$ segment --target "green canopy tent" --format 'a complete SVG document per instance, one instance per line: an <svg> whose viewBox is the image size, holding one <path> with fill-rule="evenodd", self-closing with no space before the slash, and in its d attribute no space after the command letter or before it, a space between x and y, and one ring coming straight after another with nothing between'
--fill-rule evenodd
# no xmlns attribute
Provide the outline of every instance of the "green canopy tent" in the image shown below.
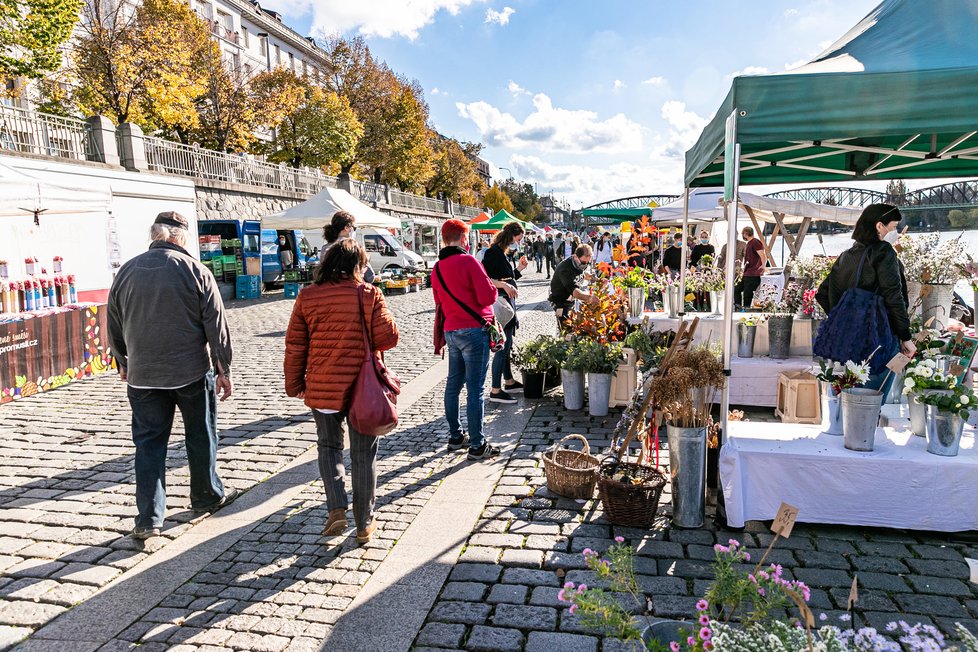
<svg viewBox="0 0 978 652"><path fill-rule="evenodd" d="M739 185L964 176L978 175L978 113L973 106L978 92L978 0L885 0L844 36L808 64L784 74L734 78L731 90L693 148L686 153L685 172L686 195L691 187L723 185L728 224L728 251L735 248ZM730 373L732 322L733 257L728 257L726 269L726 308L724 316L724 368ZM728 433L729 389L724 389L721 409L724 439Z"/></svg>
<svg viewBox="0 0 978 652"><path fill-rule="evenodd" d="M504 209L500 209L494 216L487 221L479 223L472 224L471 229L477 231L497 231L502 229L506 224L514 222L525 225L526 223L510 214Z"/></svg>

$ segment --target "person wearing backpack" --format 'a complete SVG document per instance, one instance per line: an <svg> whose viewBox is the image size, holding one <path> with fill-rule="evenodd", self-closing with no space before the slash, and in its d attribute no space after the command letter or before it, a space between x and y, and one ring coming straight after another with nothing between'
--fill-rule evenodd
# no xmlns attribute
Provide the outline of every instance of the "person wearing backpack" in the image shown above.
<svg viewBox="0 0 978 652"><path fill-rule="evenodd" d="M489 364L490 340L484 324L494 318L493 306L497 297L497 289L490 280L482 264L468 253L467 244L468 225L457 219L450 219L442 225L442 240L444 244L433 272L432 287L436 308L444 317L443 331L449 359L449 368L445 391L445 412L449 427L448 450L457 450L469 445L468 459L475 461L497 456L500 450L486 441L483 433L484 411L484 386ZM460 428L460 395L463 384L467 391L466 409L468 434Z"/></svg>
<svg viewBox="0 0 978 652"><path fill-rule="evenodd" d="M871 361L871 375L864 387L879 390L886 396L894 376L884 367L898 350L910 358L917 352L911 336L907 286L902 267L893 246L899 236L897 228L902 217L897 207L886 204L872 204L864 209L855 226L852 236L855 244L840 255L833 265L829 274L817 290L816 300L828 315L818 334L813 348L816 355L844 363L849 359L859 364L879 346ZM880 328L872 330L873 316L879 316Z"/></svg>

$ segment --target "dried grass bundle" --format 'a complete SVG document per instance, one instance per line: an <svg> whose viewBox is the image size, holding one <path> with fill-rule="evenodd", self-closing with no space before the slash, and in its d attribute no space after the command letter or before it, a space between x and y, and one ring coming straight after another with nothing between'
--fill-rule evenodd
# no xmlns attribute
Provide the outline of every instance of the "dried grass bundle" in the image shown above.
<svg viewBox="0 0 978 652"><path fill-rule="evenodd" d="M692 428L707 427L712 424L712 407L718 391L722 389L726 381L721 361L705 346L676 352L670 361L668 368L651 382L651 390L657 403L664 413L668 422L677 427Z"/></svg>

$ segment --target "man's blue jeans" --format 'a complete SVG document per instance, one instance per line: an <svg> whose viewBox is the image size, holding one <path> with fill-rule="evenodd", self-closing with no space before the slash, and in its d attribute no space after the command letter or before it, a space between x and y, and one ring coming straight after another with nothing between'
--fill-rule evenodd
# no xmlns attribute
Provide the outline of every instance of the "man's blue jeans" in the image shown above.
<svg viewBox="0 0 978 652"><path fill-rule="evenodd" d="M132 411L132 436L136 448L135 459L137 527L162 527L166 505L165 478L167 452L175 411L179 407L184 422L186 445L190 476L190 501L193 508L208 507L224 497L224 487L216 472L216 459L218 439L216 425L216 405L217 401L214 373L209 371L204 378L183 388L172 390L128 388L128 396Z"/></svg>
<svg viewBox="0 0 978 652"><path fill-rule="evenodd" d="M459 399L463 383L467 391L467 400L466 411L471 448L480 448L484 442L483 426L484 412L484 388L490 354L488 333L482 328L469 328L445 332L448 347L449 369L445 393L445 410L450 432L450 441L457 442L461 440L460 407Z"/></svg>

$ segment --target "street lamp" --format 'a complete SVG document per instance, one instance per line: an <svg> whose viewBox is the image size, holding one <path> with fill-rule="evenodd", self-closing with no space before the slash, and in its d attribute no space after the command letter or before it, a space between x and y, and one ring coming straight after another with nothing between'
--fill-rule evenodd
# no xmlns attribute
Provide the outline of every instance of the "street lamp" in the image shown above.
<svg viewBox="0 0 978 652"><path fill-rule="evenodd" d="M513 177L512 173L510 169L506 167L498 166L499 171L506 170L509 174L509 179L512 179Z"/></svg>

